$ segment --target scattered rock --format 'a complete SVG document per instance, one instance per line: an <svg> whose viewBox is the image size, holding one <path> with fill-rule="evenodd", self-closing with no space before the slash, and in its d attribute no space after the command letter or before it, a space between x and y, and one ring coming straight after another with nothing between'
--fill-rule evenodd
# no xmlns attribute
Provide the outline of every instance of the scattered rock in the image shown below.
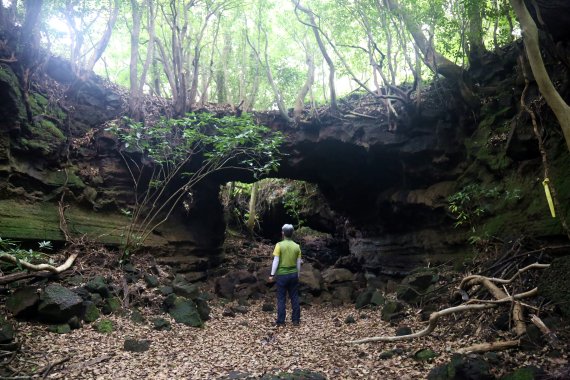
<svg viewBox="0 0 570 380"><path fill-rule="evenodd" d="M353 315L348 315L345 320L345 323L348 324L352 324L356 323L356 321Z"/></svg>
<svg viewBox="0 0 570 380"><path fill-rule="evenodd" d="M273 312L275 311L275 307L274 303L268 302L264 302L262 306L262 311L267 312Z"/></svg>
<svg viewBox="0 0 570 380"><path fill-rule="evenodd" d="M542 379L546 373L542 369L532 366L527 366L529 367L524 367L516 369L515 371L505 376L501 377L501 380L529 380Z"/></svg>
<svg viewBox="0 0 570 380"><path fill-rule="evenodd" d="M396 331L396 336L403 336L412 334L412 330L411 328L406 326L401 326L403 327L399 327Z"/></svg>
<svg viewBox="0 0 570 380"><path fill-rule="evenodd" d="M173 293L174 292L172 287L170 286L160 286L158 289L161 294L165 296L167 296Z"/></svg>
<svg viewBox="0 0 570 380"><path fill-rule="evenodd" d="M249 309L248 308L244 306L239 305L237 306L233 306L232 305L231 310L237 314L237 313L241 314L245 314L248 313Z"/></svg>
<svg viewBox="0 0 570 380"><path fill-rule="evenodd" d="M215 288L215 292L221 297L229 300L233 299L234 293L234 288L235 284L230 278L226 277L223 277L216 279Z"/></svg>
<svg viewBox="0 0 570 380"><path fill-rule="evenodd" d="M69 320L67 324L69 325L72 330L74 329L78 329L82 327L81 319L79 317L75 316Z"/></svg>
<svg viewBox="0 0 570 380"><path fill-rule="evenodd" d="M381 313L381 319L388 322L392 320L393 318L397 317L404 308L402 303L395 301L388 301L384 306Z"/></svg>
<svg viewBox="0 0 570 380"><path fill-rule="evenodd" d="M229 309L225 309L222 313L222 316L227 317L232 317L232 318L236 316L236 314L231 308L227 308Z"/></svg>
<svg viewBox="0 0 570 380"><path fill-rule="evenodd" d="M459 355L454 355L449 363L435 367L429 372L427 379L430 380L493 380L494 376L490 372L489 364L478 355L465 356Z"/></svg>
<svg viewBox="0 0 570 380"><path fill-rule="evenodd" d="M15 290L13 294L9 296L6 302L6 306L7 310L11 312L15 317L25 317L29 315L34 312L39 301L39 295L36 288L32 287L26 287Z"/></svg>
<svg viewBox="0 0 570 380"><path fill-rule="evenodd" d="M438 356L438 354L434 351L430 349L422 349L417 351L413 354L413 358L416 360L421 361L429 361L434 358Z"/></svg>
<svg viewBox="0 0 570 380"><path fill-rule="evenodd" d="M196 327L202 327L203 323L196 306L194 302L183 297L176 298L172 307L169 311L169 313L174 319L177 323L181 323L189 326Z"/></svg>
<svg viewBox="0 0 570 380"><path fill-rule="evenodd" d="M199 287L195 284L191 284L187 282L183 275L177 275L172 284L173 291L176 295L184 297L191 300L195 300L200 295Z"/></svg>
<svg viewBox="0 0 570 380"><path fill-rule="evenodd" d="M117 297L112 297L107 299L101 310L102 313L106 315L113 313L121 309L121 300Z"/></svg>
<svg viewBox="0 0 570 380"><path fill-rule="evenodd" d="M171 323L165 319L163 318L155 318L153 321L153 327L155 330L162 331L170 331L171 329Z"/></svg>
<svg viewBox="0 0 570 380"><path fill-rule="evenodd" d="M85 287L88 291L92 293L96 293L100 295L104 298L106 298L110 296L110 291L106 281L104 277L100 276L96 276L85 285Z"/></svg>
<svg viewBox="0 0 570 380"><path fill-rule="evenodd" d="M158 278L154 276L149 274L145 274L143 278L148 288L155 288L159 286L159 282Z"/></svg>
<svg viewBox="0 0 570 380"><path fill-rule="evenodd" d="M210 314L211 310L206 299L201 298L203 297L198 297L195 301L196 306L200 317L202 321L206 321L210 319Z"/></svg>
<svg viewBox="0 0 570 380"><path fill-rule="evenodd" d="M364 290L356 297L355 306L356 309L360 309L366 306L370 305L370 303L372 296L374 292L374 289L369 288Z"/></svg>
<svg viewBox="0 0 570 380"><path fill-rule="evenodd" d="M145 318L141 312L137 309L134 309L131 311L130 318L133 322L138 323L140 324L145 322Z"/></svg>
<svg viewBox="0 0 570 380"><path fill-rule="evenodd" d="M0 316L0 344L10 343L14 338L15 336L14 328L12 324L6 320L3 316Z"/></svg>
<svg viewBox="0 0 570 380"><path fill-rule="evenodd" d="M381 306L385 304L386 302L386 300L382 292L378 290L375 290L370 300L370 304L374 306Z"/></svg>
<svg viewBox="0 0 570 380"><path fill-rule="evenodd" d="M136 352L143 352L147 351L150 347L151 342L152 341L148 340L147 340L125 339L124 344L124 349L125 351Z"/></svg>
<svg viewBox="0 0 570 380"><path fill-rule="evenodd" d="M81 315L83 311L83 299L70 290L58 284L49 284L40 295L40 303L38 307L38 311L39 317L53 323L64 323L73 317Z"/></svg>
<svg viewBox="0 0 570 380"><path fill-rule="evenodd" d="M48 327L48 331L59 334L65 334L71 332L71 328L69 324L59 324L57 325L53 325Z"/></svg>
<svg viewBox="0 0 570 380"><path fill-rule="evenodd" d="M336 286L332 293L333 298L333 302L335 302L335 304L340 305L352 302L353 290L352 286L348 285L345 285L341 286Z"/></svg>

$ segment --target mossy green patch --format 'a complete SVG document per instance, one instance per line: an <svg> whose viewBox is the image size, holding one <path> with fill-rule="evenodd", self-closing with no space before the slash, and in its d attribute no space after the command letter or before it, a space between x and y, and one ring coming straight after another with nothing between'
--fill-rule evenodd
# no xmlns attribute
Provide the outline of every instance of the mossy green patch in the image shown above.
<svg viewBox="0 0 570 380"><path fill-rule="evenodd" d="M30 203L22 202L12 199L2 199L0 203L0 231L2 231L2 238L21 240L33 239L38 240L61 241L65 239L59 227L59 212L56 204L46 202ZM96 212L74 206L67 208L66 215L71 232L80 235L84 235L88 238L103 244L110 244L119 245L124 241L123 232L130 222L128 218L120 213L106 212ZM145 242L145 246L163 246L169 243L165 239L156 235L151 235Z"/></svg>
<svg viewBox="0 0 570 380"><path fill-rule="evenodd" d="M84 316L83 320L88 323L94 322L95 321L100 317L100 313L98 308L97 307L94 303L88 303L86 307Z"/></svg>
<svg viewBox="0 0 570 380"><path fill-rule="evenodd" d="M112 321L107 319L102 319L94 325L94 327L98 332L102 333L107 334L111 333L114 329L114 325Z"/></svg>

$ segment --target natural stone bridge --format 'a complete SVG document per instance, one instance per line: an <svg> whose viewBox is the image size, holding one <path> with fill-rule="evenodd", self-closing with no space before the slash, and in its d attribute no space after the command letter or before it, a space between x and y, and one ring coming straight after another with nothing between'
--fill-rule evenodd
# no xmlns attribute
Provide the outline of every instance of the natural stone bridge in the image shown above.
<svg viewBox="0 0 570 380"><path fill-rule="evenodd" d="M372 268L390 263L395 270L394 257L408 256L410 264L436 252L442 252L450 235L441 231L448 225L441 200L449 193L464 153L460 140L466 129L454 110L458 107L451 94L435 93L425 98L418 112L401 109L403 117L395 132L389 132L383 112L369 105L369 116L350 111L371 99L349 99L341 104L342 114L303 122L295 126L286 125L274 113L260 113L255 116L262 122L285 133L284 159L275 177L305 180L318 184L334 209L344 216L345 223L332 232L349 239L352 254L363 256ZM107 244L120 244L128 218L118 210L131 201L133 185L117 151L117 140L104 129L105 122L123 114L126 108L122 91L95 77L82 82L72 76L67 62L51 57L43 73L37 75L38 88L30 97L31 108L41 121L37 129L27 125L17 80L8 66L3 64L0 79L0 112L3 116L0 129L0 237L19 240L41 240L62 241L64 237L59 227L58 201L67 204L66 215L71 231L79 236L83 234ZM223 213L218 197L220 184L233 180L252 180L241 173L225 171L201 184L196 190L192 212L176 211L171 221L150 237L147 243L171 254L215 258L224 237ZM49 99L48 88L66 89L67 107L63 109ZM65 127L50 118L42 117L47 111L71 121Z"/></svg>

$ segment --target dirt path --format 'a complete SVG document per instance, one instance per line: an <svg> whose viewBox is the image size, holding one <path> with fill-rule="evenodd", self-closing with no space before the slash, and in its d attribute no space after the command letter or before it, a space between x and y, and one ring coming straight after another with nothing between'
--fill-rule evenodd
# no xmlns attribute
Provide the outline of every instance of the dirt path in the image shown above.
<svg viewBox="0 0 570 380"><path fill-rule="evenodd" d="M249 374L254 377L281 371L292 371L297 368L320 372L330 379L424 379L432 367L448 360L454 350L469 343L461 339L448 342L450 329L457 327L454 323L428 338L404 343L348 345L342 341L384 333L393 334L395 328L380 320L380 311L357 311L351 306L343 307L315 306L303 310L301 327L273 328L274 314L261 312L261 303L253 303L248 314L239 314L232 318L222 316L223 306L214 306L211 319L204 328L199 329L173 323L173 331L154 331L150 322L136 324L127 317L110 316L116 330L109 334L98 333L88 325L64 335L48 333L43 325L19 322L20 337L23 341L23 351L28 355L35 354L37 365L45 365L47 360L52 363L68 356L70 360L51 371L49 378L66 379L214 379L227 378L232 371ZM151 339L150 349L142 354L123 351L124 338ZM500 368L507 368L514 362L539 365L546 364L531 360L533 356L517 357L520 353L498 353L503 363ZM414 352L422 348L430 348L441 355L429 363L413 360ZM402 353L386 360L380 357L381 352L400 347ZM344 321L348 315L354 316L357 322L349 325ZM419 323L407 324L415 330L421 327ZM107 360L94 364L87 364L109 356Z"/></svg>

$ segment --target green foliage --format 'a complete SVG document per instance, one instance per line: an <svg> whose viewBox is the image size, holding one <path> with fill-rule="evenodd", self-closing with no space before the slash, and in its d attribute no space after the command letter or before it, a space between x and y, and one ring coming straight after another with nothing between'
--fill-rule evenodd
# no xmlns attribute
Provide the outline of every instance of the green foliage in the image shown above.
<svg viewBox="0 0 570 380"><path fill-rule="evenodd" d="M0 261L0 267L3 270L24 270L20 262L25 262L35 264L45 263L49 264L53 264L53 260L45 253L40 250L47 251L53 249L51 242L47 241L42 241L38 243L39 252L31 249L21 249L17 242L9 239L4 239L0 238L0 255L5 254L10 255L17 260L17 264L8 263Z"/></svg>
<svg viewBox="0 0 570 380"><path fill-rule="evenodd" d="M166 220L175 207L186 199L192 198L192 188L210 174L230 167L251 172L257 177L277 169L280 156L278 149L282 141L281 134L272 132L266 127L255 123L251 115L217 117L209 113L190 113L183 119L161 119L156 125L148 126L126 119L124 127L114 126L109 129L115 132L123 143L124 148L121 153L132 177L136 198L135 205L122 212L131 216L131 224L125 234L125 256L130 255L134 249L142 244L153 230ZM135 159L141 157L142 164Z"/></svg>
<svg viewBox="0 0 570 380"><path fill-rule="evenodd" d="M521 198L521 190L517 188L513 189L502 190L498 187L487 188L477 184L471 184L466 186L458 192L448 197L448 206L449 210L456 219L454 226L457 227L466 226L470 228L472 232L476 232L477 224L483 216L489 214L493 204L500 200L506 202L510 202ZM480 238L476 236L472 236L469 240L472 244L478 242Z"/></svg>

